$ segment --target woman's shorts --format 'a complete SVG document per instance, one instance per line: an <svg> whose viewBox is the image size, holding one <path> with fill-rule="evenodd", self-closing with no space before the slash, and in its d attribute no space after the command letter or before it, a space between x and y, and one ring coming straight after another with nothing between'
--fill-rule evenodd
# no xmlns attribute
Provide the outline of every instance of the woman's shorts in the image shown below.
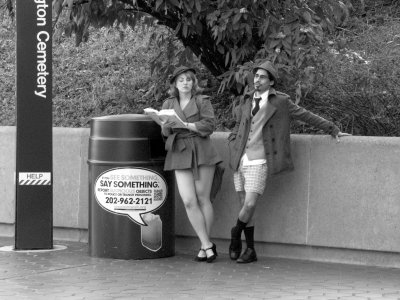
<svg viewBox="0 0 400 300"><path fill-rule="evenodd" d="M254 192L259 194L263 194L266 185L267 173L267 164L266 164L244 166L241 164L238 171L234 172L234 185L237 192L245 191L246 192Z"/></svg>

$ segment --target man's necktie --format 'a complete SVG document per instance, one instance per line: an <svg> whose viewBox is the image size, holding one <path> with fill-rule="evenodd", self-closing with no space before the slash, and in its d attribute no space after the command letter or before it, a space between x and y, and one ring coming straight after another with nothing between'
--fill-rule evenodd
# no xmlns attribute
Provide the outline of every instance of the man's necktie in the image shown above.
<svg viewBox="0 0 400 300"><path fill-rule="evenodd" d="M255 106L253 110L252 111L252 116L253 116L258 112L260 108L259 104L261 99L261 97L259 98L254 98L255 102Z"/></svg>

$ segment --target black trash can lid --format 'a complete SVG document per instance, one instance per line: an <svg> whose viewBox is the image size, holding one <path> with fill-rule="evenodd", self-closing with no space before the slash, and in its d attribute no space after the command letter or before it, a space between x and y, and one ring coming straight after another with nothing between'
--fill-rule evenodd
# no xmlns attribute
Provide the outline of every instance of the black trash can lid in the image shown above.
<svg viewBox="0 0 400 300"><path fill-rule="evenodd" d="M105 164L120 163L130 163L142 161L159 160L165 158L164 142L162 138L160 126L156 123L147 115L135 114L123 114L119 115L111 115L92 118L91 123L91 129L89 141L88 163L101 163Z"/></svg>
<svg viewBox="0 0 400 300"><path fill-rule="evenodd" d="M107 121L149 121L153 120L148 116L143 114L121 114L117 115L110 115L98 117L93 117L92 120Z"/></svg>

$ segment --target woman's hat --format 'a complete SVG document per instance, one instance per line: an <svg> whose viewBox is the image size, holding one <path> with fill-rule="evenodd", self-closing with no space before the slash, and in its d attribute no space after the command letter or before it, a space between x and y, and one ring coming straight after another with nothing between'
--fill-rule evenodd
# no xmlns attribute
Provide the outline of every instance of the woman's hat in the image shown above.
<svg viewBox="0 0 400 300"><path fill-rule="evenodd" d="M258 69L262 69L270 73L273 78L274 82L275 85L277 82L278 75L276 70L272 63L270 61L266 61L262 63L253 68L253 72L254 74L256 73Z"/></svg>
<svg viewBox="0 0 400 300"><path fill-rule="evenodd" d="M170 83L172 84L176 77L183 73L190 71L196 74L196 73L195 69L188 67L184 66L180 66L175 69L171 77L170 78Z"/></svg>

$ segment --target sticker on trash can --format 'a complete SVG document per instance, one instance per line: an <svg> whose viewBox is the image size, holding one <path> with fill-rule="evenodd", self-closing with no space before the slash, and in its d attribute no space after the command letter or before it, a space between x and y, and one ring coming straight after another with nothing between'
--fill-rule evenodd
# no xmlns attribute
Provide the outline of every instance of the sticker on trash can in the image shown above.
<svg viewBox="0 0 400 300"><path fill-rule="evenodd" d="M143 219L147 226L141 226L141 242L144 247L151 251L156 252L162 247L162 221L159 215L156 215L152 213L147 214L143 215Z"/></svg>
<svg viewBox="0 0 400 300"><path fill-rule="evenodd" d="M139 168L117 168L105 172L98 176L95 183L94 190L96 199L100 206L113 213L129 216L136 224L147 226L145 220L143 220L142 215L157 210L165 201L167 197L167 185L165 179L158 173L149 169Z"/></svg>

